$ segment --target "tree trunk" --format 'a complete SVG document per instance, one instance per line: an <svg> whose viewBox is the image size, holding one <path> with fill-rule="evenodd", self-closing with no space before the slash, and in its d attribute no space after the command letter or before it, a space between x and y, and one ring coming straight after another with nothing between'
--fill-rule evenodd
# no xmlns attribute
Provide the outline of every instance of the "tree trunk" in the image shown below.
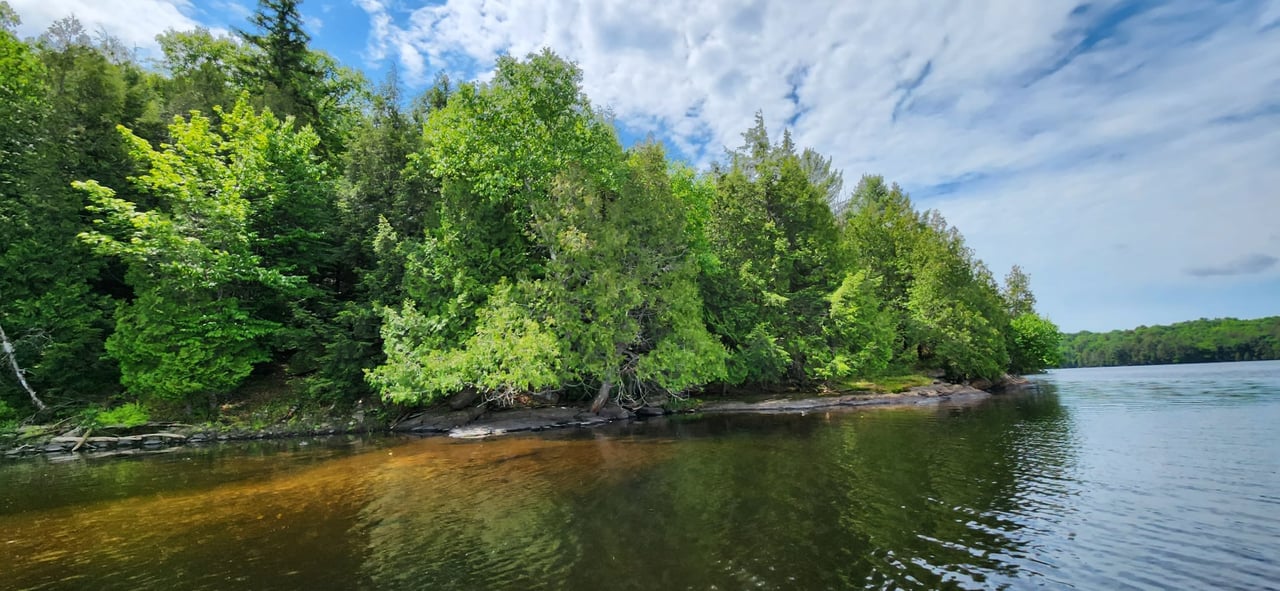
<svg viewBox="0 0 1280 591"><path fill-rule="evenodd" d="M601 409L608 400L612 385L609 381L605 381L593 401L590 409L592 413L598 414Z"/></svg>
<svg viewBox="0 0 1280 591"><path fill-rule="evenodd" d="M2 347L4 354L8 357L11 366L20 384L29 395L38 410L43 411L47 408L27 382L23 371L17 361L15 352L13 347L2 327L0 327L0 347Z"/></svg>

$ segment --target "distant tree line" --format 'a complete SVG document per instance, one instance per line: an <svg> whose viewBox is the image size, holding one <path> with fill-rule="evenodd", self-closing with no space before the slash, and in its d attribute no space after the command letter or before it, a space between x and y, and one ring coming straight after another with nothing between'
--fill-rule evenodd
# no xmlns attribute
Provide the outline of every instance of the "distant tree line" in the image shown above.
<svg viewBox="0 0 1280 591"><path fill-rule="evenodd" d="M829 158L769 136L759 115L738 148L706 172L669 160L658 143L623 148L607 115L583 96L579 68L547 51L521 59L502 57L490 82L453 84L444 76L419 96L407 100L394 73L378 88L310 46L295 0L261 0L248 29L228 38L203 29L159 35L162 58L144 66L110 37L91 37L73 17L59 21L37 39L16 39L17 15L0 1L0 323L13 343L9 356L34 391L55 409L135 401L170 414L210 412L262 376L284 376L291 396L325 404L375 396L416 405L471 388L495 403L515 403L538 394L635 402L655 393L686 393L710 386L807 385L909 371L938 370L955 379L989 378L1051 366L1057 353L1057 327L1036 313L1027 277L1015 266L1002 286L937 211L919 211L900 187L868 175L847 194ZM34 399L9 372L0 377L0 411L28 410Z"/></svg>
<svg viewBox="0 0 1280 591"><path fill-rule="evenodd" d="M1117 330L1104 333L1082 332L1063 335L1061 343L1061 367L1087 367L1267 360L1280 359L1280 316L1249 320L1225 319L1203 319L1162 326L1144 326L1129 330Z"/></svg>

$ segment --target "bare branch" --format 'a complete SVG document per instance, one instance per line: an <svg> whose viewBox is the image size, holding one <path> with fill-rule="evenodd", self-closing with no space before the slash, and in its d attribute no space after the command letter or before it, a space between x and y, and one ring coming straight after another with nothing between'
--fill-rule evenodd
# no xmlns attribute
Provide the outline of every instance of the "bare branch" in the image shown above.
<svg viewBox="0 0 1280 591"><path fill-rule="evenodd" d="M2 326L0 326L0 347L2 347L3 352L8 358L11 366L19 382L29 395L33 402L39 410L44 411L47 407L30 386L26 380L24 372L18 364L14 348L4 331Z"/></svg>

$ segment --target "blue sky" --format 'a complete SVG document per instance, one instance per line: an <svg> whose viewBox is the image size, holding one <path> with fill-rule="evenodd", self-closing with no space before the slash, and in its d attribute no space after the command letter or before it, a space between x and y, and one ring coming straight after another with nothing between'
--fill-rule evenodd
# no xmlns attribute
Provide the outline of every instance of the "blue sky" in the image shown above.
<svg viewBox="0 0 1280 591"><path fill-rule="evenodd" d="M786 0L685 0L650 3L627 0L446 0L306 0L302 6L315 45L378 81L393 62L411 86L421 89L441 70L458 79L484 79L497 55L551 48L583 66L585 90L596 104L611 109L625 137L657 136L692 164L705 165L721 155L762 110L774 134L789 126L797 142L833 157L851 187L862 173L882 174L906 187L920 206L939 209L999 276L1017 262L1029 272L1043 311L1067 330L1104 330L1206 317L1280 315L1280 1L1232 0L1076 0L791 2ZM147 54L155 51L154 35L169 28L242 26L255 3L248 0L9 0L25 21L20 34L36 34L53 20L73 12L92 30L106 30Z"/></svg>

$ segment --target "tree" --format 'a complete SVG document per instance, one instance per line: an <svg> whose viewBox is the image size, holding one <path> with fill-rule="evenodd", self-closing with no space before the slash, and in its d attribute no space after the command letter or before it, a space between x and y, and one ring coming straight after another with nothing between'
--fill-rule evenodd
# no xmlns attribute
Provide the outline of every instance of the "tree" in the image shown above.
<svg viewBox="0 0 1280 591"><path fill-rule="evenodd" d="M9 5L7 1L0 0L0 31L12 35L16 33L17 26L21 24L21 19L14 9Z"/></svg>
<svg viewBox="0 0 1280 591"><path fill-rule="evenodd" d="M691 254L683 204L672 193L663 152L657 144L637 147L627 158L623 181L616 192L596 186L587 172L572 168L558 177L548 200L535 206L534 232L550 252L547 276L536 284L551 325L563 341L568 381L600 384L597 407L614 385L623 400L639 404L650 392L679 393L724 376L725 350L707 331L701 319L702 303L695 283L697 266Z"/></svg>
<svg viewBox="0 0 1280 591"><path fill-rule="evenodd" d="M28 383L25 377L25 372L18 363L14 347L4 331L2 326L0 326L0 351L9 363L16 379L38 410L43 411L48 408Z"/></svg>
<svg viewBox="0 0 1280 591"><path fill-rule="evenodd" d="M894 351L895 363L903 368L940 368L956 379L999 377L1009 362L1005 341L1009 318L999 291L987 267L966 247L962 236L935 211L918 213L905 193L897 185L887 185L881 177L867 176L859 182L844 213L842 233L842 256L853 268L864 268L879 281L877 292L894 318L897 341Z"/></svg>
<svg viewBox="0 0 1280 591"><path fill-rule="evenodd" d="M236 99L235 68L248 59L243 48L233 38L216 35L204 27L188 31L169 30L156 37L164 56L161 65L168 77L162 85L167 102L165 111L169 117L188 114L192 111L198 111L217 122L214 106L231 107Z"/></svg>
<svg viewBox="0 0 1280 591"><path fill-rule="evenodd" d="M715 176L716 193L709 209L706 233L716 262L700 280L711 326L730 350L729 383L775 383L785 380L801 382L815 378L831 356L821 324L829 306L827 296L838 286L838 232L835 218L827 202L833 181L829 172L820 174L811 165L818 157L810 155L810 166L797 156L788 136L777 146L769 142L762 115L757 114L755 126L744 133L744 145L730 154L730 166ZM814 184L815 177L827 180Z"/></svg>
<svg viewBox="0 0 1280 591"><path fill-rule="evenodd" d="M280 116L294 116L298 127L311 126L320 138L319 155L335 163L343 150L345 135L360 118L353 101L366 93L365 81L357 72L340 66L331 56L309 49L310 37L303 28L299 6L302 0L259 0L257 10L249 17L254 31L236 30L249 49L242 53L238 73L240 86L249 91L261 107L268 108Z"/></svg>
<svg viewBox="0 0 1280 591"><path fill-rule="evenodd" d="M1061 333L1055 324L1033 312L1027 312L1014 317L1011 322L1010 355L1010 372L1020 374L1040 372L1047 368L1056 367L1060 362L1060 353Z"/></svg>
<svg viewBox="0 0 1280 591"><path fill-rule="evenodd" d="M672 192L662 151L649 146L625 157L612 131L582 97L577 67L545 52L520 61L503 57L493 82L483 86L463 85L428 122L423 152L416 161L443 182L437 225L428 231L426 240L406 256L404 306L387 312L384 333L387 362L370 376L385 396L398 400L426 400L466 387L479 388L490 398L509 402L517 394L569 386L609 395L616 385L622 397L639 399L649 390L682 391L719 374L723 354L700 321L701 304L693 282L697 267L690 254L684 207Z"/></svg>
<svg viewBox="0 0 1280 591"><path fill-rule="evenodd" d="M831 307L824 331L833 354L826 366L820 369L820 375L827 379L878 376L888 368L893 355L894 335L894 319L876 294L876 281L864 270L846 274L840 286L828 297Z"/></svg>
<svg viewBox="0 0 1280 591"><path fill-rule="evenodd" d="M7 32L0 32L0 102L6 106L0 110L0 312L11 338L11 361L21 366L31 389L40 392L43 401L56 406L85 398L110 395L117 380L113 364L102 360L108 309L106 299L92 290L101 265L77 239L84 204L78 194L70 190L64 157L66 147L51 103L48 71L31 49ZM30 396L16 388L17 382L0 380L0 400L7 400L21 407Z"/></svg>
<svg viewBox="0 0 1280 591"><path fill-rule="evenodd" d="M1006 340L1010 358L1009 371L1016 374L1034 373L1059 364L1061 333L1055 324L1035 312L1035 297L1030 288L1030 279L1019 266L1014 265L1006 276L1001 296L1006 312L1011 320Z"/></svg>
<svg viewBox="0 0 1280 591"><path fill-rule="evenodd" d="M1018 265L1014 265L1005 277L1004 288L1001 294L1006 306L1009 316L1015 318L1024 314L1033 313L1036 301L1029 284L1029 278Z"/></svg>
<svg viewBox="0 0 1280 591"><path fill-rule="evenodd" d="M242 100L231 113L222 113L221 134L213 129L209 119L197 114L187 120L175 119L169 130L174 142L158 150L123 127L120 131L147 172L132 181L157 204L146 211L95 181L76 183L94 201L91 210L99 215L94 231L84 233L81 238L103 255L121 258L128 268L126 279L137 295L133 301L121 304L117 313L116 330L107 341L107 352L121 363L122 383L140 397L188 401L207 396L211 402L237 386L257 364L270 359L266 338L279 330L280 324L250 313L267 293L294 290L303 278L280 270L306 271L290 265L269 266L254 248L254 208L247 193L269 185L271 139L287 140L291 132L268 113L258 115ZM271 209L263 200L278 197L257 195L261 212Z"/></svg>
<svg viewBox="0 0 1280 591"><path fill-rule="evenodd" d="M374 384L387 398L428 400L446 392L443 381L422 381L396 368L441 355L477 335L479 315L498 286L506 283L519 292L521 281L541 279L550 252L535 244L531 230L534 203L547 199L555 176L571 164L597 173L610 186L616 188L620 149L610 127L596 115L580 91L581 71L548 51L521 60L500 57L493 81L483 85L463 84L449 97L447 106L431 113L424 131L422 152L412 156L412 174L439 179L441 190L433 224L421 242L406 242L399 252L405 261L403 280L405 303L385 309L384 347L388 362L370 374ZM508 315L486 314L488 318L504 318Z"/></svg>
<svg viewBox="0 0 1280 591"><path fill-rule="evenodd" d="M1005 339L1008 320L994 280L987 269L964 244L962 236L935 211L924 213L919 243L913 254L914 260L909 268L912 280L908 289L909 337L914 341L919 363L927 367L941 367L952 379L997 378L1006 370L1009 360Z"/></svg>
<svg viewBox="0 0 1280 591"><path fill-rule="evenodd" d="M315 123L319 118L319 99L314 89L315 81L322 79L323 73L311 57L309 47L310 35L302 28L302 18L298 7L302 0L259 0L257 10L248 18L257 32L238 30L240 37L256 51L245 56L243 67L246 85L264 97L267 106L275 112L294 115L302 125Z"/></svg>
<svg viewBox="0 0 1280 591"><path fill-rule="evenodd" d="M1086 367L1134 364L1160 364L1263 360L1280 359L1280 316L1247 320L1230 318L1214 319L1202 319L1163 326L1144 326L1134 329L1095 333L1087 331L1063 335L1059 349L1062 367Z"/></svg>
<svg viewBox="0 0 1280 591"><path fill-rule="evenodd" d="M339 267L333 292L342 306L322 344L315 375L309 380L314 395L360 398L371 390L363 372L385 363L382 347L380 307L399 304L404 299L402 288L406 252L414 251L421 244L424 231L431 225L439 199L439 184L434 177L409 168L410 156L422 149L422 129L427 113L424 108L408 110L401 108L401 89L394 67L361 122L353 130L344 156L345 170L337 196L338 219L335 228Z"/></svg>

